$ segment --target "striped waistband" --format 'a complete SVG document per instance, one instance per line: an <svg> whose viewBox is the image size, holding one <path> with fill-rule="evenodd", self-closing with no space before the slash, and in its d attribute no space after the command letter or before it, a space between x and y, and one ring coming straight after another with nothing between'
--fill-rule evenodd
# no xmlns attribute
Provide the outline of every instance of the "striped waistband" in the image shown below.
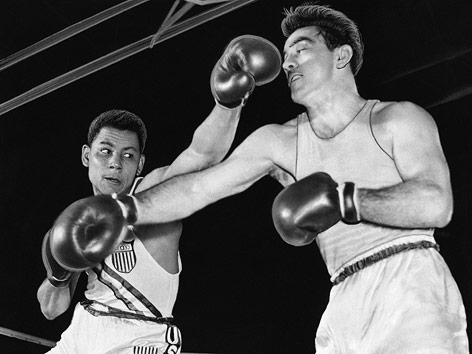
<svg viewBox="0 0 472 354"><path fill-rule="evenodd" d="M345 267L339 272L336 273L332 279L333 285L336 285L340 283L350 276L359 271L379 261L387 258L396 254L406 251L414 249L420 249L433 248L439 251L439 245L436 243L431 241L421 240L423 241L403 243L394 245L381 250L352 263Z"/></svg>
<svg viewBox="0 0 472 354"><path fill-rule="evenodd" d="M140 320L153 322L161 324L172 324L173 320L173 317L150 317L140 314L133 313L120 310L93 300L86 299L80 302L80 304L85 310L94 316L111 316L121 318Z"/></svg>

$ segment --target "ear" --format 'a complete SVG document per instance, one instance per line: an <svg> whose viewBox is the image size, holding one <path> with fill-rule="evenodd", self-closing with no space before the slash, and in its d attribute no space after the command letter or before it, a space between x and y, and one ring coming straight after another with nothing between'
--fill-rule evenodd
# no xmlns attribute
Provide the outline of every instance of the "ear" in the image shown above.
<svg viewBox="0 0 472 354"><path fill-rule="evenodd" d="M353 55L353 51L351 46L347 44L346 44L337 48L336 67L338 69L342 69L348 65Z"/></svg>
<svg viewBox="0 0 472 354"><path fill-rule="evenodd" d="M136 176L139 176L141 173L144 167L145 160L145 156L143 153L140 157L137 170L136 172Z"/></svg>
<svg viewBox="0 0 472 354"><path fill-rule="evenodd" d="M81 156L82 164L86 167L90 166L89 165L89 162L90 148L88 145L84 144L82 147L82 152Z"/></svg>

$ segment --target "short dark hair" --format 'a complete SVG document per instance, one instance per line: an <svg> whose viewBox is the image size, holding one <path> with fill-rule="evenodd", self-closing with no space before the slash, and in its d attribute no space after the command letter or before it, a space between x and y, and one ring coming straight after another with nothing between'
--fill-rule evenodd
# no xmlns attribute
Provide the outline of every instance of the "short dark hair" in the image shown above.
<svg viewBox="0 0 472 354"><path fill-rule="evenodd" d="M102 113L92 121L89 127L87 139L88 144L90 147L96 137L104 127L109 127L121 130L127 130L135 132L138 137L140 152L143 154L147 137L147 131L144 123L140 117L130 111L114 109Z"/></svg>
<svg viewBox="0 0 472 354"><path fill-rule="evenodd" d="M294 31L300 28L310 26L317 26L326 43L328 49L332 50L342 45L347 44L351 46L353 50L353 55L350 62L351 69L354 75L357 75L363 63L363 57L364 47L360 32L355 22L350 19L343 13L337 10L332 9L328 5L324 6L312 2L308 2L293 8L283 10L285 16L281 24L282 32L285 37L289 37Z"/></svg>

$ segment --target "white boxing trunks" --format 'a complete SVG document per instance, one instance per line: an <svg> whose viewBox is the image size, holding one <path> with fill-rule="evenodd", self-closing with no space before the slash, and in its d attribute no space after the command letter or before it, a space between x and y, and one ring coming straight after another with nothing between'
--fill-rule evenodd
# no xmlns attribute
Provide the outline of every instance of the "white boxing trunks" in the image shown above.
<svg viewBox="0 0 472 354"><path fill-rule="evenodd" d="M132 319L101 315L95 316L88 312L81 304L77 304L75 308L72 322L68 328L64 331L58 344L47 353L52 354L144 354L179 354L181 349L181 335L179 330L175 325L168 323L160 323L144 320Z"/></svg>
<svg viewBox="0 0 472 354"><path fill-rule="evenodd" d="M417 248L394 254L378 261L350 275L332 288L329 303L321 319L315 341L317 354L469 354L466 326L466 317L461 295L448 267L439 252L433 248Z"/></svg>

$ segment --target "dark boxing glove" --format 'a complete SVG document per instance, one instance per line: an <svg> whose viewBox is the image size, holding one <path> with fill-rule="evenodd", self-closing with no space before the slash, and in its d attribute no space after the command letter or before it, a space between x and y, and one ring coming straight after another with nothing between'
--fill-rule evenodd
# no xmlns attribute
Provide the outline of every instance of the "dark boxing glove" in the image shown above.
<svg viewBox="0 0 472 354"><path fill-rule="evenodd" d="M57 288L66 287L69 285L72 273L64 268L56 261L52 255L51 251L50 240L50 231L48 231L44 237L42 244L42 257L43 263L46 269L47 274L47 278L52 285Z"/></svg>
<svg viewBox="0 0 472 354"><path fill-rule="evenodd" d="M276 229L284 241L295 246L302 246L313 242L317 234L326 230L341 220L347 223L356 223L360 221L354 200L355 185L349 181L339 188L337 183L326 173L318 172L304 178L299 181L284 188L274 200L272 211L273 221Z"/></svg>
<svg viewBox="0 0 472 354"><path fill-rule="evenodd" d="M137 216L137 211L134 198L130 196L119 196L115 194L111 196L103 195L85 198L73 203L60 214L50 232L50 252L53 258L64 269L70 271L82 271L97 264L110 255L126 236L129 226L136 222Z"/></svg>
<svg viewBox="0 0 472 354"><path fill-rule="evenodd" d="M256 86L262 85L270 82L276 78L280 71L281 67L281 57L279 52L275 45L261 37L250 35L243 35L231 41L212 71L210 82L212 93L217 103L228 108L233 108L245 103L245 102Z"/></svg>

